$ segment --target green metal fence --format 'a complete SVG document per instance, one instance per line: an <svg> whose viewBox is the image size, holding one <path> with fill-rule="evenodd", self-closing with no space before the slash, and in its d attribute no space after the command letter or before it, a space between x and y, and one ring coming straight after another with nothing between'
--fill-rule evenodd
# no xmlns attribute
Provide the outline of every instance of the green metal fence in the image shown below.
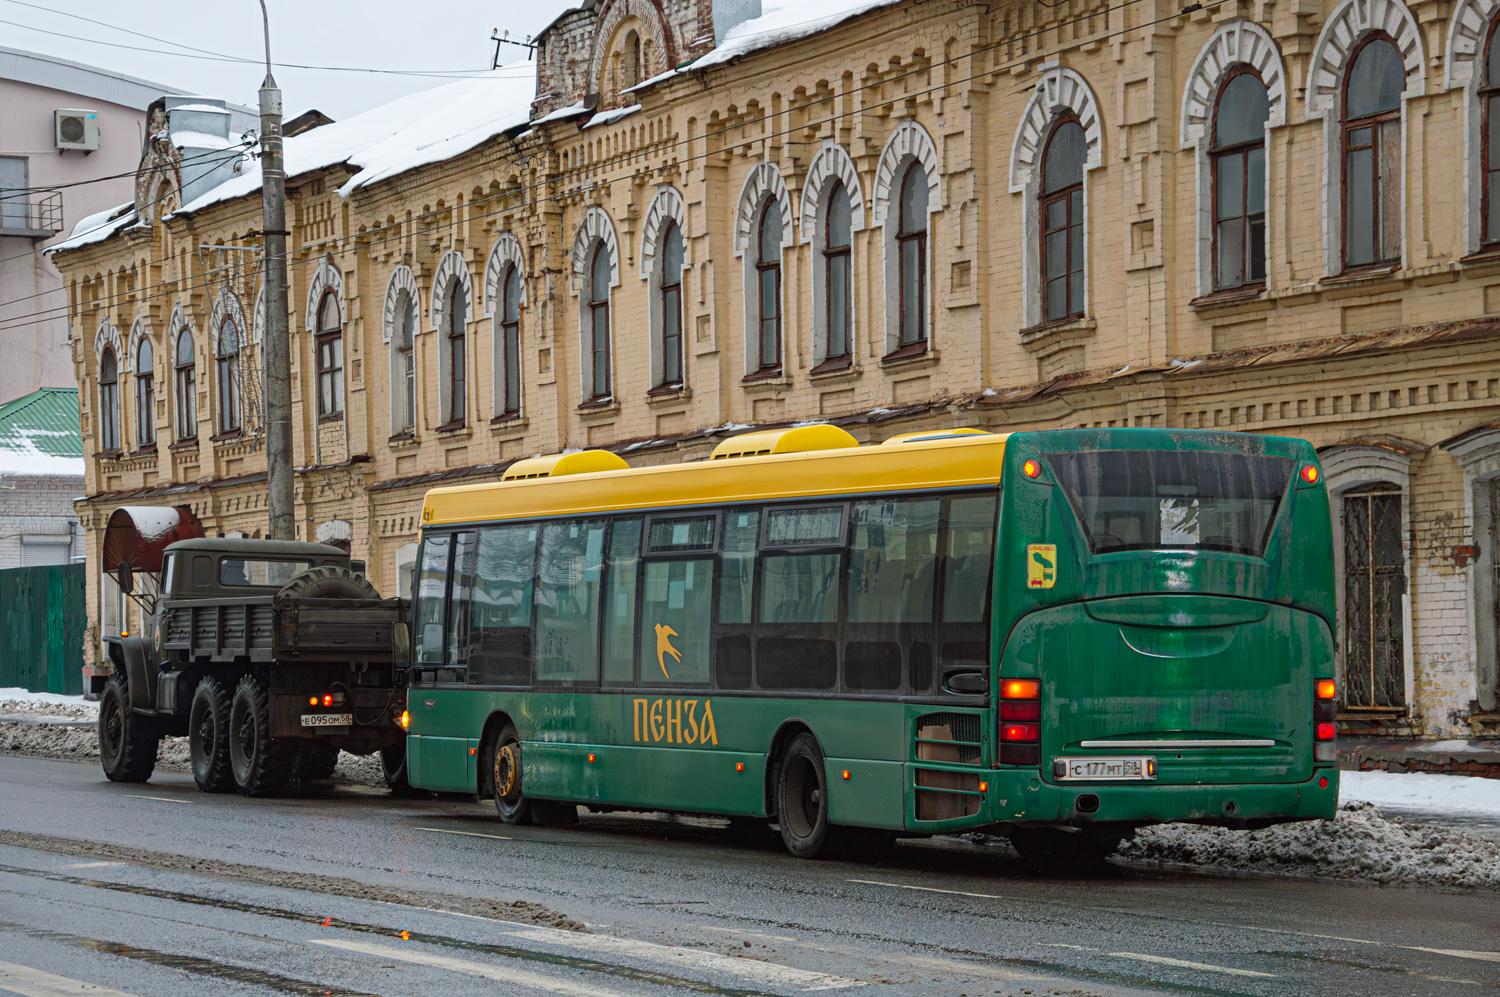
<svg viewBox="0 0 1500 997"><path fill-rule="evenodd" d="M31 691L78 695L82 693L82 647L86 625L86 580L84 563L64 565L38 566L0 570L0 687L21 687Z"/></svg>

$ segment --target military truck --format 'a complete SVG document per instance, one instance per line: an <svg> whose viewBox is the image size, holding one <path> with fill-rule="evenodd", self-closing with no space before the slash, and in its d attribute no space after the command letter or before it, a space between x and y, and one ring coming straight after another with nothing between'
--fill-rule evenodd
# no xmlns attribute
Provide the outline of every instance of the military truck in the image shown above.
<svg viewBox="0 0 1500 997"><path fill-rule="evenodd" d="M405 790L405 746L407 601L382 598L344 550L319 543L251 539L199 538L174 542L162 550L159 575L139 588L132 566L122 559L114 569L119 589L139 601L148 625L139 633L104 637L113 668L100 693L99 742L102 766L110 781L145 782L153 773L162 736L188 736L193 775L201 791L270 795L292 783L331 778L341 749L358 755L380 752L388 784L397 792Z"/></svg>

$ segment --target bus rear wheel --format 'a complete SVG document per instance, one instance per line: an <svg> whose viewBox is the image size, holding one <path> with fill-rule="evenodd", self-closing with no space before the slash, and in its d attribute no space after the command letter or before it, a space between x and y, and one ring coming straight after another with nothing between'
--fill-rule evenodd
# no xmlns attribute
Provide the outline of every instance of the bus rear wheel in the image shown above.
<svg viewBox="0 0 1500 997"><path fill-rule="evenodd" d="M533 823L532 803L524 796L522 780L521 743L514 726L507 722L500 730L493 743L489 757L491 782L497 814L504 823L516 825Z"/></svg>
<svg viewBox="0 0 1500 997"><path fill-rule="evenodd" d="M821 852L827 840L830 826L828 788L823 755L817 741L811 734L803 733L793 739L783 755L776 787L776 806L781 837L788 852L797 858L814 858Z"/></svg>

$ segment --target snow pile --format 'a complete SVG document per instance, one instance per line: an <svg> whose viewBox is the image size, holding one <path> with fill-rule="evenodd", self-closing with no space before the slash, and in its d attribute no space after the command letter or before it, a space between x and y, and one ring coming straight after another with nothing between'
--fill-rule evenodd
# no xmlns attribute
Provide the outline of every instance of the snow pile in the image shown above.
<svg viewBox="0 0 1500 997"><path fill-rule="evenodd" d="M1500 843L1456 828L1385 817L1374 805L1361 801L1346 802L1332 821L1310 821L1279 825L1254 832L1169 823L1141 830L1133 840L1121 844L1118 856L1133 862L1176 864L1217 869L1398 884L1500 889Z"/></svg>
<svg viewBox="0 0 1500 997"><path fill-rule="evenodd" d="M97 714L97 703L87 701L81 696L73 696L42 692L32 692L16 687L0 688L0 713L12 715L28 712L42 704L74 708L85 712L75 713L73 709L55 712L47 711L50 715L75 716L85 719L94 719Z"/></svg>
<svg viewBox="0 0 1500 997"><path fill-rule="evenodd" d="M1341 799L1366 801L1387 810L1449 813L1500 817L1500 779L1427 773L1340 772Z"/></svg>

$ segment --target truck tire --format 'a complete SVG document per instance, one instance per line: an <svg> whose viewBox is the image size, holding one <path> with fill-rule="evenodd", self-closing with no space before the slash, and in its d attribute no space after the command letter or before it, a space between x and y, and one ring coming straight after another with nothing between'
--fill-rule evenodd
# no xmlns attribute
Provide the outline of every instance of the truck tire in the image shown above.
<svg viewBox="0 0 1500 997"><path fill-rule="evenodd" d="M297 779L303 783L331 780L338 762L340 751L335 745L316 742L310 745L304 745L299 751L295 762Z"/></svg>
<svg viewBox="0 0 1500 997"><path fill-rule="evenodd" d="M128 683L124 674L117 672L109 678L101 696L98 725L98 739L102 767L109 781L128 783L144 783L154 773L160 736L150 718L132 713L130 705Z"/></svg>
<svg viewBox="0 0 1500 997"><path fill-rule="evenodd" d="M201 791L214 793L226 792L235 788L229 750L231 698L218 679L211 676L200 679L192 700L188 728L190 761L194 778Z"/></svg>
<svg viewBox="0 0 1500 997"><path fill-rule="evenodd" d="M295 758L295 746L285 741L278 741L270 737L269 698L264 681L254 675L245 675L240 679L232 700L230 716L230 758L235 784L242 795L254 797L270 795L281 790L289 779Z"/></svg>
<svg viewBox="0 0 1500 997"><path fill-rule="evenodd" d="M823 754L815 737L807 732L796 736L787 747L782 759L776 785L777 818L783 843L789 853L798 858L814 858L822 851L830 829L828 788Z"/></svg>
<svg viewBox="0 0 1500 997"><path fill-rule="evenodd" d="M415 797L428 795L423 791L415 789L410 783L407 762L406 745L404 739L401 743L384 747L380 752L381 764L386 785L395 797Z"/></svg>
<svg viewBox="0 0 1500 997"><path fill-rule="evenodd" d="M300 598L313 599L344 599L379 600L380 596L367 579L346 568L330 566L321 566L301 572L288 581L277 593L277 601Z"/></svg>
<svg viewBox="0 0 1500 997"><path fill-rule="evenodd" d="M508 722L499 731L487 754L495 807L500 818L505 824L525 825L534 823L531 801L524 796L522 783L521 744L514 725Z"/></svg>

